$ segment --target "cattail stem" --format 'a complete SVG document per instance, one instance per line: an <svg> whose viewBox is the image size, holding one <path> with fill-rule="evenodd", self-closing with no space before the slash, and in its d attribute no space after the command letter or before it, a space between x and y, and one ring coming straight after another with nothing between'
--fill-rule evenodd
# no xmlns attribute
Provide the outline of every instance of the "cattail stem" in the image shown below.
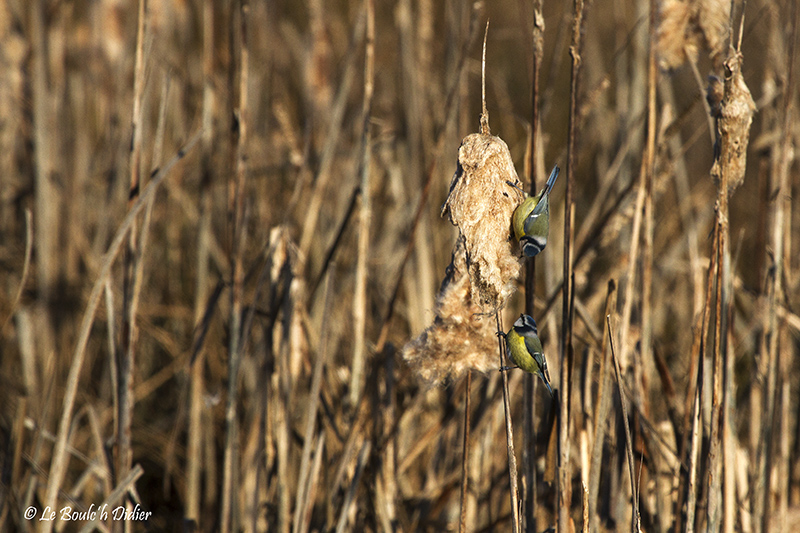
<svg viewBox="0 0 800 533"><path fill-rule="evenodd" d="M459 528L459 533L463 533L467 532L466 525L469 484L469 472L468 467L469 461L470 439L470 424L472 373L468 371L466 379L464 409L464 432L462 448L461 483L460 511Z"/></svg>
<svg viewBox="0 0 800 533"><path fill-rule="evenodd" d="M513 438L513 431L508 384L508 371L501 370L503 385L503 395L505 419L505 425L507 441L508 466L512 521L512 532L517 533L519 530L519 498L517 480L517 466ZM505 351L505 343L502 337L498 336L500 361L500 369L506 366L507 357ZM498 333L504 331L500 317L499 311L495 311L495 319Z"/></svg>

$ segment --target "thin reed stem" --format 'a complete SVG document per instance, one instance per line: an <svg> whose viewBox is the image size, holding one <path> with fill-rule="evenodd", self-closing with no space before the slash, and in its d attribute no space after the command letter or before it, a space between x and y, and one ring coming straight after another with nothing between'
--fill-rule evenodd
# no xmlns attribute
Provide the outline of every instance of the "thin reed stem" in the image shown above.
<svg viewBox="0 0 800 533"><path fill-rule="evenodd" d="M569 530L571 521L569 510L572 498L570 453L571 375L573 351L572 340L573 323L574 257L574 190L578 142L578 112L584 24L584 0L573 0L572 36L570 48L571 64L569 118L569 130L567 142L567 165L565 192L564 241L563 264L562 315L559 364L560 372L558 404L558 446L557 501L558 530L565 531Z"/></svg>
<svg viewBox="0 0 800 533"><path fill-rule="evenodd" d="M519 503L517 466L513 438L513 429L511 411L508 386L508 370L501 370L506 366L507 356L505 348L505 343L502 337L498 335L500 365L503 382L503 396L505 419L505 426L507 442L507 447L510 497L511 505L512 531L515 533L519 532ZM504 331L503 329L499 311L495 311L495 320L498 333Z"/></svg>
<svg viewBox="0 0 800 533"><path fill-rule="evenodd" d="M464 407L464 432L462 446L461 479L460 513L459 524L459 533L464 533L468 530L466 525L469 485L469 470L468 470L470 446L470 423L471 399L472 373L468 371L466 379Z"/></svg>
<svg viewBox="0 0 800 533"><path fill-rule="evenodd" d="M528 179L530 184L529 195L536 195L537 185L536 157L543 159L543 148L540 141L539 81L543 56L543 46L545 25L541 0L533 0L532 67L531 100L531 113L527 152L528 158L527 165L529 172ZM524 529L536 531L536 498L537 490L536 467L536 432L534 428L536 377L527 373L523 378L524 403L523 420L524 441L523 462L524 480L523 487ZM525 313L534 317L536 287L536 260L526 260L525 265Z"/></svg>
<svg viewBox="0 0 800 533"><path fill-rule="evenodd" d="M80 374L86 354L86 348L101 294L105 287L105 282L110 273L114 261L131 226L138 215L175 165L190 151L200 138L199 132L193 136L163 168L157 170L137 201L131 207L116 233L101 263L101 268L88 299L87 307L83 315L66 385L62 410L48 478L45 501L51 508L55 508L59 489L65 475L68 461L67 448L74 405L78 388ZM48 521L43 527L49 531L52 526Z"/></svg>
<svg viewBox="0 0 800 533"><path fill-rule="evenodd" d="M607 314L606 319L609 338L609 344L616 377L622 410L623 424L625 430L626 444L626 455L628 466L632 498L632 512L630 528L633 533L637 533L641 531L641 519L639 511L639 496L638 485L635 479L634 471L633 452L633 447L629 422L626 396L623 390L623 384L619 360L617 359L614 347L613 333L611 326L611 316Z"/></svg>
<svg viewBox="0 0 800 533"><path fill-rule="evenodd" d="M231 20L232 25L238 23L238 32L232 27L231 36L238 36L239 50L239 104L236 113L236 131L235 164L236 172L229 187L229 202L232 243L230 262L232 282L229 324L230 331L226 405L225 410L225 447L223 463L222 500L220 526L221 532L238 531L239 514L236 505L236 492L234 488L238 478L238 429L237 416L239 370L243 354L242 321L244 289L244 258L246 238L244 195L248 171L247 154L249 102L248 86L249 80L249 0L241 0Z"/></svg>
<svg viewBox="0 0 800 533"><path fill-rule="evenodd" d="M371 113L374 88L375 22L374 0L365 0L367 16L366 20L364 83L364 91L362 113L362 129L360 167L360 198L361 202L359 216L357 257L356 264L355 290L353 300L353 348L352 369L349 394L349 404L355 407L361 394L366 353L365 343L366 311L366 290L368 271L367 262L369 254L369 241L372 218L372 210L370 198L371 130Z"/></svg>

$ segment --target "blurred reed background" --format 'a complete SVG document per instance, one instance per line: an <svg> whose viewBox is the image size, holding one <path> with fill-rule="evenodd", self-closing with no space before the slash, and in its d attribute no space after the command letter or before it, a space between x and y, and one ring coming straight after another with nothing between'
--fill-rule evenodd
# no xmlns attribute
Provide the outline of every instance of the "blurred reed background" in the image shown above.
<svg viewBox="0 0 800 533"><path fill-rule="evenodd" d="M487 100L493 133L507 142L522 181L541 184L554 163L568 169L552 194L549 248L536 259L534 309L555 389L569 392L559 405L519 370L509 374L524 530L607 531L635 529L634 500L645 531L789 531L800 526L800 417L798 360L798 212L792 200L797 185L798 5L794 0L734 2L706 0L556 2L513 0L480 3L449 0L259 2L5 0L0 12L0 531L75 530L92 524L26 521L25 508L136 505L151 513L150 530L247 531L509 531L513 525L499 372L488 371L427 388L401 358L402 348L432 322L435 297L457 233L440 215L462 138L479 130L481 33L488 17ZM726 170L711 175L719 99L706 103L707 73L725 79L731 26L734 49L741 37L741 73L757 107L749 137L724 137L719 151L747 167L728 204ZM505 324L525 309L525 275L505 311ZM609 324L629 415L624 419L609 344ZM469 407L471 441L463 475L464 409ZM625 425L631 428L633 476L626 461ZM95 527L121 531L124 523L107 519Z"/></svg>

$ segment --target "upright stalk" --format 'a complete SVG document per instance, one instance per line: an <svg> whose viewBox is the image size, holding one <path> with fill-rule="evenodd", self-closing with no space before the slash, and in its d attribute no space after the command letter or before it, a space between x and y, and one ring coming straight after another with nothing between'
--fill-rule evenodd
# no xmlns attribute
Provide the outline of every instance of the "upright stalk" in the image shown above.
<svg viewBox="0 0 800 533"><path fill-rule="evenodd" d="M512 529L513 533L519 533L519 498L517 481L518 477L516 459L513 438L513 431L508 383L508 372L501 370L503 382L503 393L507 446L511 508L512 522ZM500 368L506 366L505 341L498 335L499 342ZM499 312L496 310L495 315L497 330L499 332L503 331Z"/></svg>
<svg viewBox="0 0 800 533"><path fill-rule="evenodd" d="M559 423L558 438L557 511L559 531L570 531L571 480L569 424L570 416L570 381L572 362L573 272L574 209L573 200L573 184L575 171L579 114L578 105L580 81L582 36L584 21L584 0L574 0L573 11L572 40L570 50L572 60L570 92L569 128L567 154L567 165L565 197L563 272L562 301L562 317L560 361L560 371L558 419Z"/></svg>
<svg viewBox="0 0 800 533"><path fill-rule="evenodd" d="M524 388L524 437L523 468L525 481L523 485L524 529L536 531L535 507L536 503L536 435L534 423L535 408L534 395L536 381L534 376L526 373L523 378ZM543 36L545 25L542 10L542 0L534 0L533 5L532 77L531 96L531 119L528 156L528 162L530 189L529 193L534 196L537 190L536 163L537 157L542 148L539 144L539 82L543 51ZM534 317L535 297L535 281L536 273L534 260L526 260L525 293L525 313Z"/></svg>
<svg viewBox="0 0 800 533"><path fill-rule="evenodd" d="M249 6L248 0L240 0L238 12L240 61L239 68L239 103L237 115L237 131L235 165L235 181L229 190L229 205L231 226L231 271L232 275L231 308L229 322L230 331L227 394L225 412L225 445L223 469L222 504L220 526L222 532L238 531L238 517L234 505L238 499L235 488L238 470L236 466L238 443L238 427L236 413L238 390L238 372L242 355L242 321L244 274L243 257L246 233L245 229L244 190L247 173L248 105L249 57L248 34ZM234 15L231 20L233 26L238 19ZM232 37L238 34L232 26Z"/></svg>
<svg viewBox="0 0 800 533"><path fill-rule="evenodd" d="M374 0L365 0L367 10L364 87L362 115L361 161L360 168L361 206L359 219L358 240L358 251L356 267L355 292L353 300L353 315L354 319L353 342L354 342L349 400L351 407L355 408L359 399L363 382L365 351L366 301L367 263L369 252L369 232L372 216L370 197L371 128L370 124L372 100L374 89L374 52L375 30Z"/></svg>

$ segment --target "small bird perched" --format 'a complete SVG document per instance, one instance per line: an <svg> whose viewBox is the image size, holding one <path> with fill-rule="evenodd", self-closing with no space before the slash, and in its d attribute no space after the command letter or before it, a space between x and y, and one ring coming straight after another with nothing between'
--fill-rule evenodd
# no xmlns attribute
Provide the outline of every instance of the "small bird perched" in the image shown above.
<svg viewBox="0 0 800 533"><path fill-rule="evenodd" d="M505 337L508 353L511 359L518 367L541 378L552 397L553 393L549 380L549 375L541 342L538 336L538 329L535 321L531 316L522 314L515 322L512 328L506 333L498 332L498 335ZM502 367L500 371L507 370L514 367Z"/></svg>
<svg viewBox="0 0 800 533"><path fill-rule="evenodd" d="M534 257L546 247L549 230L549 195L560 171L557 165L553 168L544 188L537 196L529 196L517 207L512 216L513 229L525 256ZM508 182L512 186L516 186Z"/></svg>

